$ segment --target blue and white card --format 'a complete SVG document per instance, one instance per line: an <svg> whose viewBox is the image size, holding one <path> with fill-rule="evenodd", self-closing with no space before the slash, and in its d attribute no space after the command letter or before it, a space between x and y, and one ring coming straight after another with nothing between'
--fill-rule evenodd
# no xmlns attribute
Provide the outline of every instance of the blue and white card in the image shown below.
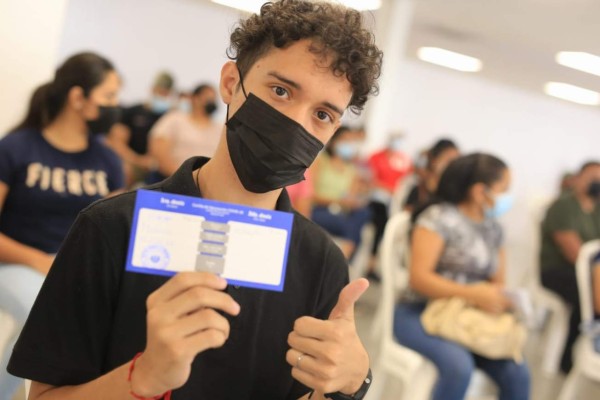
<svg viewBox="0 0 600 400"><path fill-rule="evenodd" d="M283 291L293 219L293 214L213 201L200 198L146 190L138 190L136 199L127 259L126 270L134 272L170 276L183 271L208 271L219 275L233 285L277 291Z"/></svg>

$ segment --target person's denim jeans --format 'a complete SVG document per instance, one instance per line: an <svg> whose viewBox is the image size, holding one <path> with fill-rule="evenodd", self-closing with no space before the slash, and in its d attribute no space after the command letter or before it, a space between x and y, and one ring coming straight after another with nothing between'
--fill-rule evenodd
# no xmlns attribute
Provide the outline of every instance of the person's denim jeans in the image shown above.
<svg viewBox="0 0 600 400"><path fill-rule="evenodd" d="M0 263L0 309L5 312L11 315L16 322L17 328L5 348L0 360L0 400L11 400L14 394L23 380L8 374L6 368L16 340L27 318L35 300L45 278L42 274L29 267L18 265L9 265Z"/></svg>
<svg viewBox="0 0 600 400"><path fill-rule="evenodd" d="M314 206L311 219L317 224L333 235L347 239L353 242L355 246L359 246L361 239L361 233L363 226L371 219L371 213L369 207L360 208L347 213L342 212L335 214L330 211L328 207L320 206Z"/></svg>
<svg viewBox="0 0 600 400"><path fill-rule="evenodd" d="M438 380L433 391L433 400L460 400L464 398L473 372L475 368L481 369L496 382L500 393L499 400L529 400L530 386L530 375L526 363L518 364L512 360L491 360L474 354L460 345L444 339L427 334L421 324L420 317L425 307L425 304L400 304L395 308L394 333L399 343L419 353L431 361L436 367L438 371Z"/></svg>

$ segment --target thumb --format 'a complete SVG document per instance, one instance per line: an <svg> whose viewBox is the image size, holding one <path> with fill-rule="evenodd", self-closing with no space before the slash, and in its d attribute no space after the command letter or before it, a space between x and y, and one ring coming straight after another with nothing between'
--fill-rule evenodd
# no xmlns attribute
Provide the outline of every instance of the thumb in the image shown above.
<svg viewBox="0 0 600 400"><path fill-rule="evenodd" d="M329 320L338 319L347 319L354 320L354 304L359 299L369 286L368 279L361 278L353 281L344 287L340 293L337 304L334 307L329 316Z"/></svg>

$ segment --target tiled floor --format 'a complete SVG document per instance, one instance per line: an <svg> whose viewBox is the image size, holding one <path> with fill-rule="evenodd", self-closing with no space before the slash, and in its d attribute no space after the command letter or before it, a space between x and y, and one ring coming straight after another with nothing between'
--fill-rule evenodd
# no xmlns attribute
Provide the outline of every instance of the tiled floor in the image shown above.
<svg viewBox="0 0 600 400"><path fill-rule="evenodd" d="M540 362L544 349L534 345L539 342L539 334L534 332L530 336L526 350L527 359L532 375L532 395L531 400L555 400L559 393L564 379L563 375L547 376L540 370ZM368 291L360 300L356 307L356 318L358 331L370 354L373 362L376 355L376 345L370 336L370 331L378 302L380 291L378 285L372 284ZM600 400L600 382L593 382L583 378L578 380L579 392L577 400ZM401 398L401 385L389 378L384 392L384 396L380 399L368 399L371 400L412 400ZM468 400L485 400L482 398L472 398Z"/></svg>

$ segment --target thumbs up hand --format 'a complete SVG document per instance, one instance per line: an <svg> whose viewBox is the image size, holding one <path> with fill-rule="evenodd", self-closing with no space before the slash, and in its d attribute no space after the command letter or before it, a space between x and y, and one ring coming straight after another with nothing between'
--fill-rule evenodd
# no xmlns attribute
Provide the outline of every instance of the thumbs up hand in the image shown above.
<svg viewBox="0 0 600 400"><path fill-rule="evenodd" d="M354 304L366 290L369 285L367 279L358 279L348 284L341 292L337 302L326 321L310 317L302 317L296 320L293 331L288 335L288 343L290 347L286 355L286 360L292 367L292 376L301 383L321 394L339 392L349 395L356 393L361 386L368 373L369 365L368 355L357 334L354 317Z"/></svg>

